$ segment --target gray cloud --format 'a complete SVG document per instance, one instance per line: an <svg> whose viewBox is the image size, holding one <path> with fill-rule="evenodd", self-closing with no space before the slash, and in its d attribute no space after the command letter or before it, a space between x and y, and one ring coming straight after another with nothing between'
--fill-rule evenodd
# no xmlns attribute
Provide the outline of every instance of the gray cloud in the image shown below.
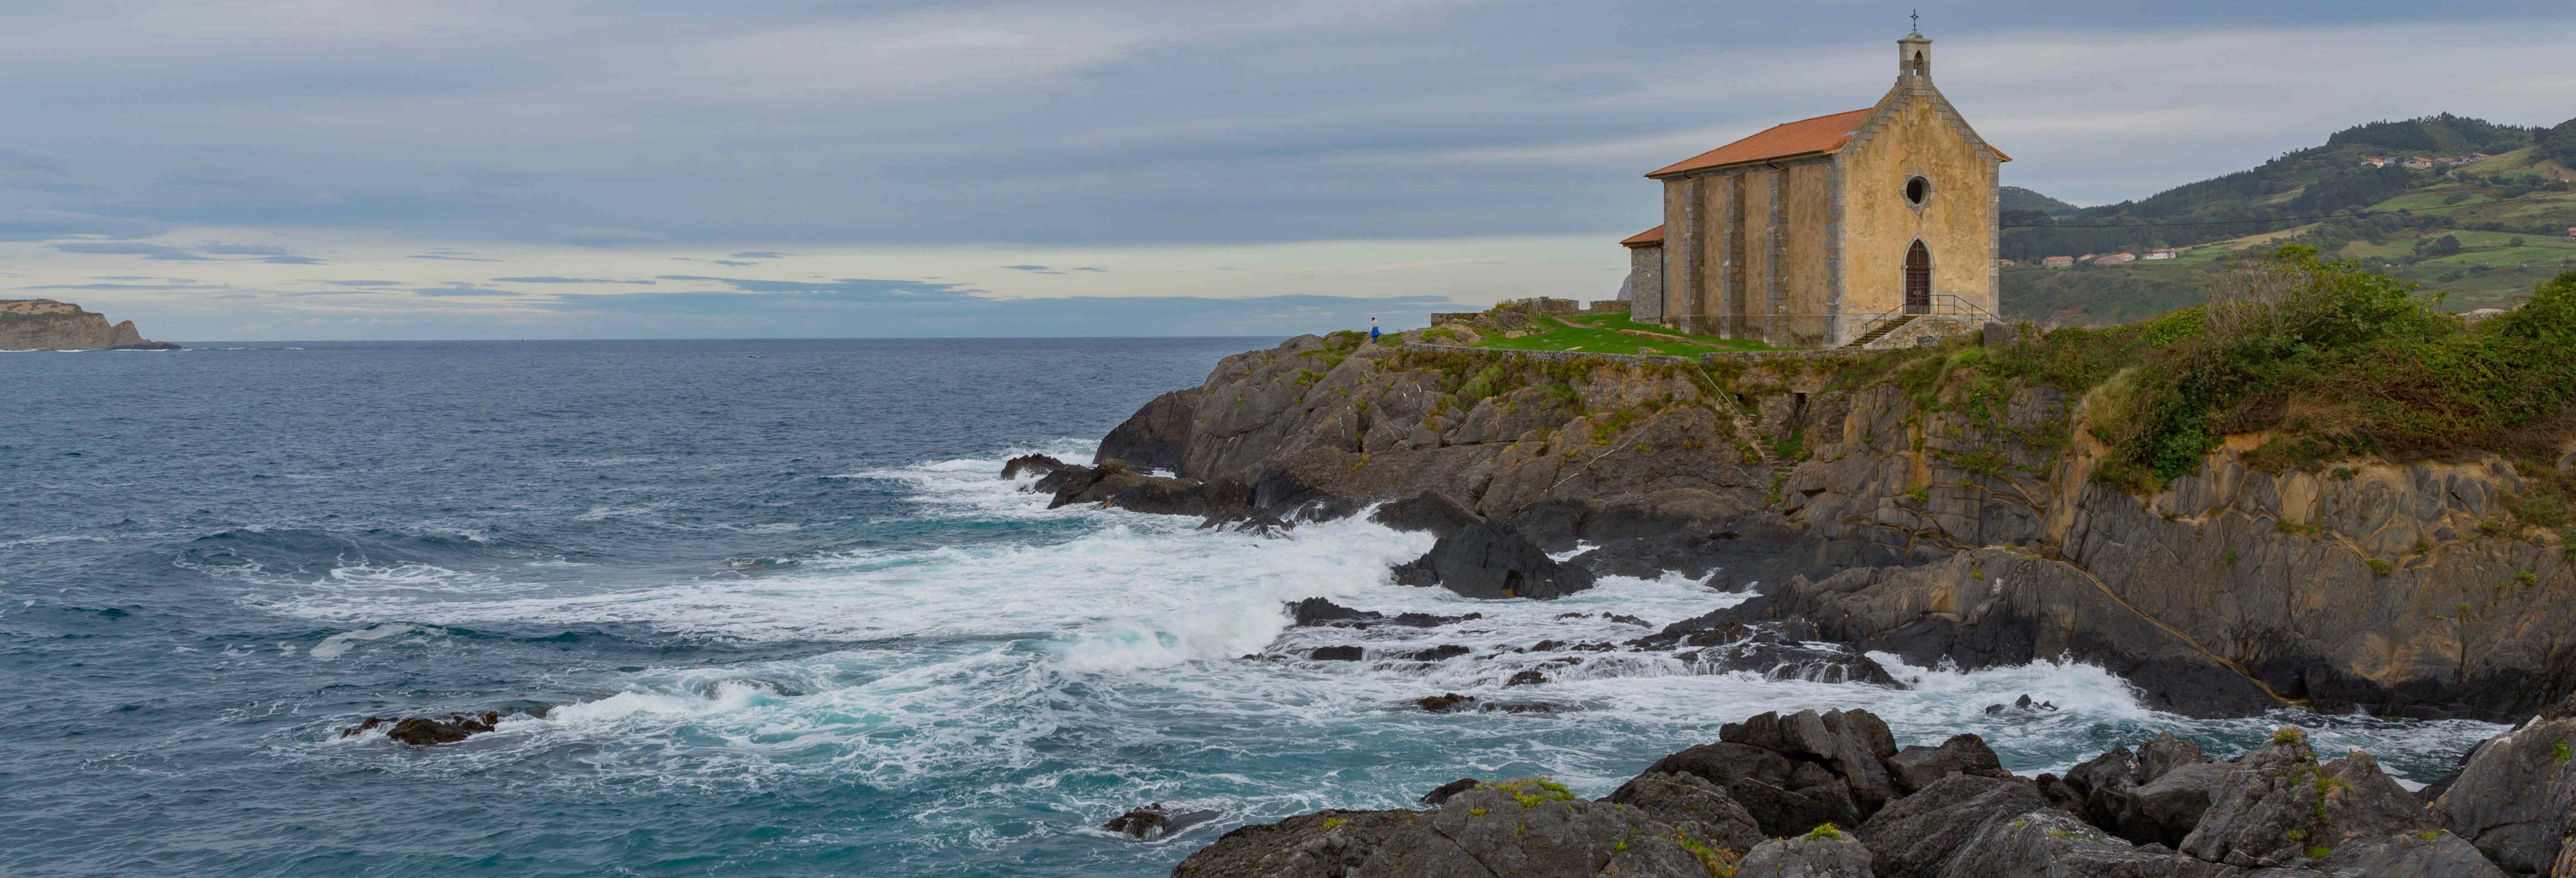
<svg viewBox="0 0 2576 878"><path fill-rule="evenodd" d="M507 297L521 295L514 291L486 288L464 283L451 283L444 286L410 290L411 294L416 296L431 297L489 296Z"/></svg>
<svg viewBox="0 0 2576 878"><path fill-rule="evenodd" d="M12 210L0 210L0 241L39 241L84 236L115 238L137 238L159 234L164 227L156 223L135 219L69 211L35 208L21 208Z"/></svg>
<svg viewBox="0 0 2576 878"><path fill-rule="evenodd" d="M52 244L53 249L66 253L124 255L138 255L154 260L185 261L210 261L209 257L203 256L185 249L163 245L135 242L73 242Z"/></svg>
<svg viewBox="0 0 2576 878"><path fill-rule="evenodd" d="M204 253L222 255L268 256L286 256L291 254L282 248L262 245L240 245L219 243L209 241L195 248Z"/></svg>
<svg viewBox="0 0 2576 878"><path fill-rule="evenodd" d="M785 257L782 253L770 251L742 251L730 254L731 258L738 259L779 259Z"/></svg>
<svg viewBox="0 0 2576 878"><path fill-rule="evenodd" d="M454 261L489 262L498 262L503 260L498 259L447 254L413 254L406 257L412 259Z"/></svg>
<svg viewBox="0 0 2576 878"><path fill-rule="evenodd" d="M325 264L327 260L311 257L283 255L258 258L253 261L269 264L316 265Z"/></svg>
<svg viewBox="0 0 2576 878"><path fill-rule="evenodd" d="M389 280L369 280L320 280L315 282L336 286L360 288L401 286L404 282Z"/></svg>
<svg viewBox="0 0 2576 878"><path fill-rule="evenodd" d="M1064 272L1056 270L1044 265L1022 264L1020 265L1008 265L999 267L1006 269L1037 274L1063 274Z"/></svg>
<svg viewBox="0 0 2576 878"><path fill-rule="evenodd" d="M654 285L656 281L648 280L589 278L550 276L526 276L522 277L501 277L491 278L491 282L508 283L549 284L607 284Z"/></svg>

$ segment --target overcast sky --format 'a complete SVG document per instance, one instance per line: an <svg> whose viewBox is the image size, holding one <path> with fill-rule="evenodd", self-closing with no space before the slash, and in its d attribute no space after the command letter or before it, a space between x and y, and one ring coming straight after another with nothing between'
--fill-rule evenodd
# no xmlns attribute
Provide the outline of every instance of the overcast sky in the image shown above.
<svg viewBox="0 0 2576 878"><path fill-rule="evenodd" d="M1890 83L1908 7L1896 4L1407 0L585 3L367 0L249 3L11 0L0 12L0 296L74 300L168 339L1263 334L1327 329L1528 295L1607 298L1626 268L1615 239L1658 223L1659 191L1640 174L1780 121L1869 106ZM2188 1L2105 5L1997 1L1924 6L1936 82L1986 138L2014 156L2004 180L2084 205L2115 201L2249 166L2358 122L2447 111L2529 126L2576 117L2576 5L2558 2L2249 4Z"/></svg>

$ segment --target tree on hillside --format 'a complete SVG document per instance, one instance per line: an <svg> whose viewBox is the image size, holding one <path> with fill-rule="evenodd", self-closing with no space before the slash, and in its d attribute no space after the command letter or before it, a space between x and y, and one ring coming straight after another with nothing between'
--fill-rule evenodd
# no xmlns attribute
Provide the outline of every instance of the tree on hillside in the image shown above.
<svg viewBox="0 0 2576 878"><path fill-rule="evenodd" d="M2576 119L2571 119L2543 131L2538 138L2539 151L2545 156L2576 167Z"/></svg>
<svg viewBox="0 0 2576 878"><path fill-rule="evenodd" d="M2447 234L2418 246L2422 253L2428 257L2439 257L2457 254L2463 250L2462 244L2455 235Z"/></svg>

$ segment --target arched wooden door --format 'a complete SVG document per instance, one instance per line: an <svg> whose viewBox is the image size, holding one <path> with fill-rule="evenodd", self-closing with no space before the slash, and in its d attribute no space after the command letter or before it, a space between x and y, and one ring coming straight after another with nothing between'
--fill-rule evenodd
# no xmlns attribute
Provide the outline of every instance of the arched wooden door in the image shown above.
<svg viewBox="0 0 2576 878"><path fill-rule="evenodd" d="M1911 314L1930 314L1932 302L1931 281L1931 261L1927 247L1918 239L1910 247L1905 260L1905 312Z"/></svg>

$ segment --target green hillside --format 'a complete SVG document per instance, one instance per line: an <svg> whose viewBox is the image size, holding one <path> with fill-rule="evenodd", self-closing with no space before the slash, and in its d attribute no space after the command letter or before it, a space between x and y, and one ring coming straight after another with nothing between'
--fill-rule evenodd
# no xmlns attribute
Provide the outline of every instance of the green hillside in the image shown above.
<svg viewBox="0 0 2576 878"><path fill-rule="evenodd" d="M2576 210L2576 119L2550 128L2519 128L2445 114L2400 122L2376 122L2336 132L2323 146L2288 153L2256 168L2170 189L2148 198L2054 215L2035 209L2003 211L2002 256L2018 263L2048 256L2190 247L2180 259L2054 270L2018 265L2002 269L2005 313L2053 324L2121 323L2197 302L2206 277L2233 255L2270 244L2298 243L2444 294L2443 308L2456 311L2507 304L2576 262L2576 241L2568 238ZM2481 152L2488 158L2426 169L2406 169L2399 162L2410 157L2463 159ZM2365 157L2391 160L2383 167L2368 166Z"/></svg>

